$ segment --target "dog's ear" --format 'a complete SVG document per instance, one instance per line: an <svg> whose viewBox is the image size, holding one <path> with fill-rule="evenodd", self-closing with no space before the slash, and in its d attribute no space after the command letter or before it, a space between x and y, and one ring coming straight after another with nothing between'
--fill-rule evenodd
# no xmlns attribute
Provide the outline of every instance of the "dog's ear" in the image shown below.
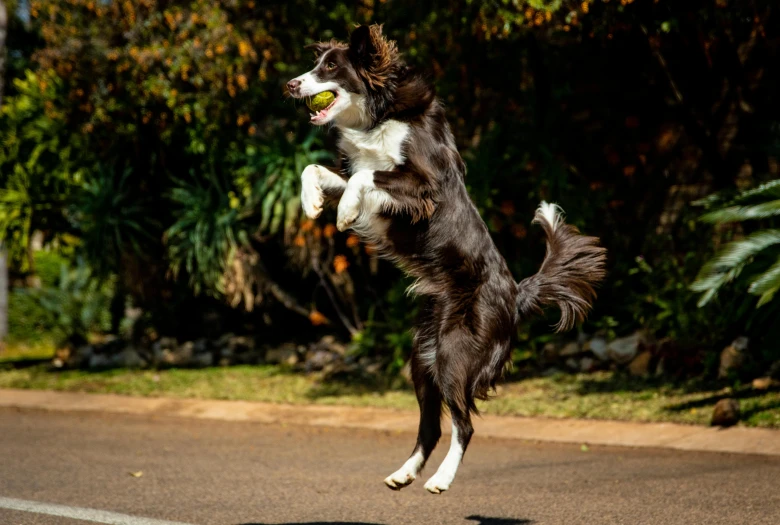
<svg viewBox="0 0 780 525"><path fill-rule="evenodd" d="M386 86L392 79L395 74L403 65L398 52L395 41L388 41L382 33L382 25L374 24L370 26L363 25L357 28L351 33L349 51L351 59L357 67L357 72L367 83L371 89L377 89Z"/></svg>
<svg viewBox="0 0 780 525"><path fill-rule="evenodd" d="M349 48L350 54L357 64L367 68L371 65L372 55L376 53L376 49L372 41L372 35L369 26L365 25L361 25L354 30L350 36L350 44Z"/></svg>
<svg viewBox="0 0 780 525"><path fill-rule="evenodd" d="M313 51L315 58L317 58L332 45L326 42L316 42L311 44L304 46L304 50L305 49Z"/></svg>

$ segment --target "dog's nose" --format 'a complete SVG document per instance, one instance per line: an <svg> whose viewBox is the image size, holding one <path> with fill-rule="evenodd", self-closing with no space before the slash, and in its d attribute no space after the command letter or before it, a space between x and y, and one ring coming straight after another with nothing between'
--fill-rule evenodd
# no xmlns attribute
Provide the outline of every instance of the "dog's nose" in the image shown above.
<svg viewBox="0 0 780 525"><path fill-rule="evenodd" d="M301 83L301 81L296 79L293 79L287 83L287 87L290 92L293 93L300 87Z"/></svg>

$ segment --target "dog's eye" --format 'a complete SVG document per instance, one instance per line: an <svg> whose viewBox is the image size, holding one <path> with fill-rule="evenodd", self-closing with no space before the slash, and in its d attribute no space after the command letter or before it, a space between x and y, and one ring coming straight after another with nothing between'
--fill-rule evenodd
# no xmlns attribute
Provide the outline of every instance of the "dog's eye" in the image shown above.
<svg viewBox="0 0 780 525"><path fill-rule="evenodd" d="M336 64L332 62L328 62L326 65L326 69L328 70L332 70L336 69L337 65Z"/></svg>

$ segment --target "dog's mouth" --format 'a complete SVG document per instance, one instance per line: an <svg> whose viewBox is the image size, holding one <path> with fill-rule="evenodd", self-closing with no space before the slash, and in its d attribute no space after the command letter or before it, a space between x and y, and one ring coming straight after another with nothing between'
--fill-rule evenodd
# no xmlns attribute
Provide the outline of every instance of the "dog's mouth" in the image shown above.
<svg viewBox="0 0 780 525"><path fill-rule="evenodd" d="M307 100L307 105L312 112L310 114L310 122L317 123L325 120L340 97L337 93L330 91L325 91ZM322 104L316 105L319 98L324 97L326 100L332 96L333 98L324 108L320 105Z"/></svg>

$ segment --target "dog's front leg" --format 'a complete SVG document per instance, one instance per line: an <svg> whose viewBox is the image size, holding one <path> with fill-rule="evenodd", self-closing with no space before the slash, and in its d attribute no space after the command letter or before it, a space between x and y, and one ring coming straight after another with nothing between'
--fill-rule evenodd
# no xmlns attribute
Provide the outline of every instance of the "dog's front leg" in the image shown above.
<svg viewBox="0 0 780 525"><path fill-rule="evenodd" d="M321 214L325 200L338 200L342 195L347 186L347 181L334 170L318 165L313 164L306 167L301 176L302 187L301 194L301 204L306 216L312 219L316 219Z"/></svg>
<svg viewBox="0 0 780 525"><path fill-rule="evenodd" d="M374 170L361 170L350 177L338 205L337 217L337 221L336 225L339 231L343 231L350 227L355 221L359 215L363 198L366 192L374 188Z"/></svg>
<svg viewBox="0 0 780 525"><path fill-rule="evenodd" d="M341 232L350 227L355 221L360 213L369 214L380 212L405 213L411 217L412 222L430 218L436 207L436 186L431 175L407 170L380 171L362 170L354 174L350 179L339 203L337 226Z"/></svg>

